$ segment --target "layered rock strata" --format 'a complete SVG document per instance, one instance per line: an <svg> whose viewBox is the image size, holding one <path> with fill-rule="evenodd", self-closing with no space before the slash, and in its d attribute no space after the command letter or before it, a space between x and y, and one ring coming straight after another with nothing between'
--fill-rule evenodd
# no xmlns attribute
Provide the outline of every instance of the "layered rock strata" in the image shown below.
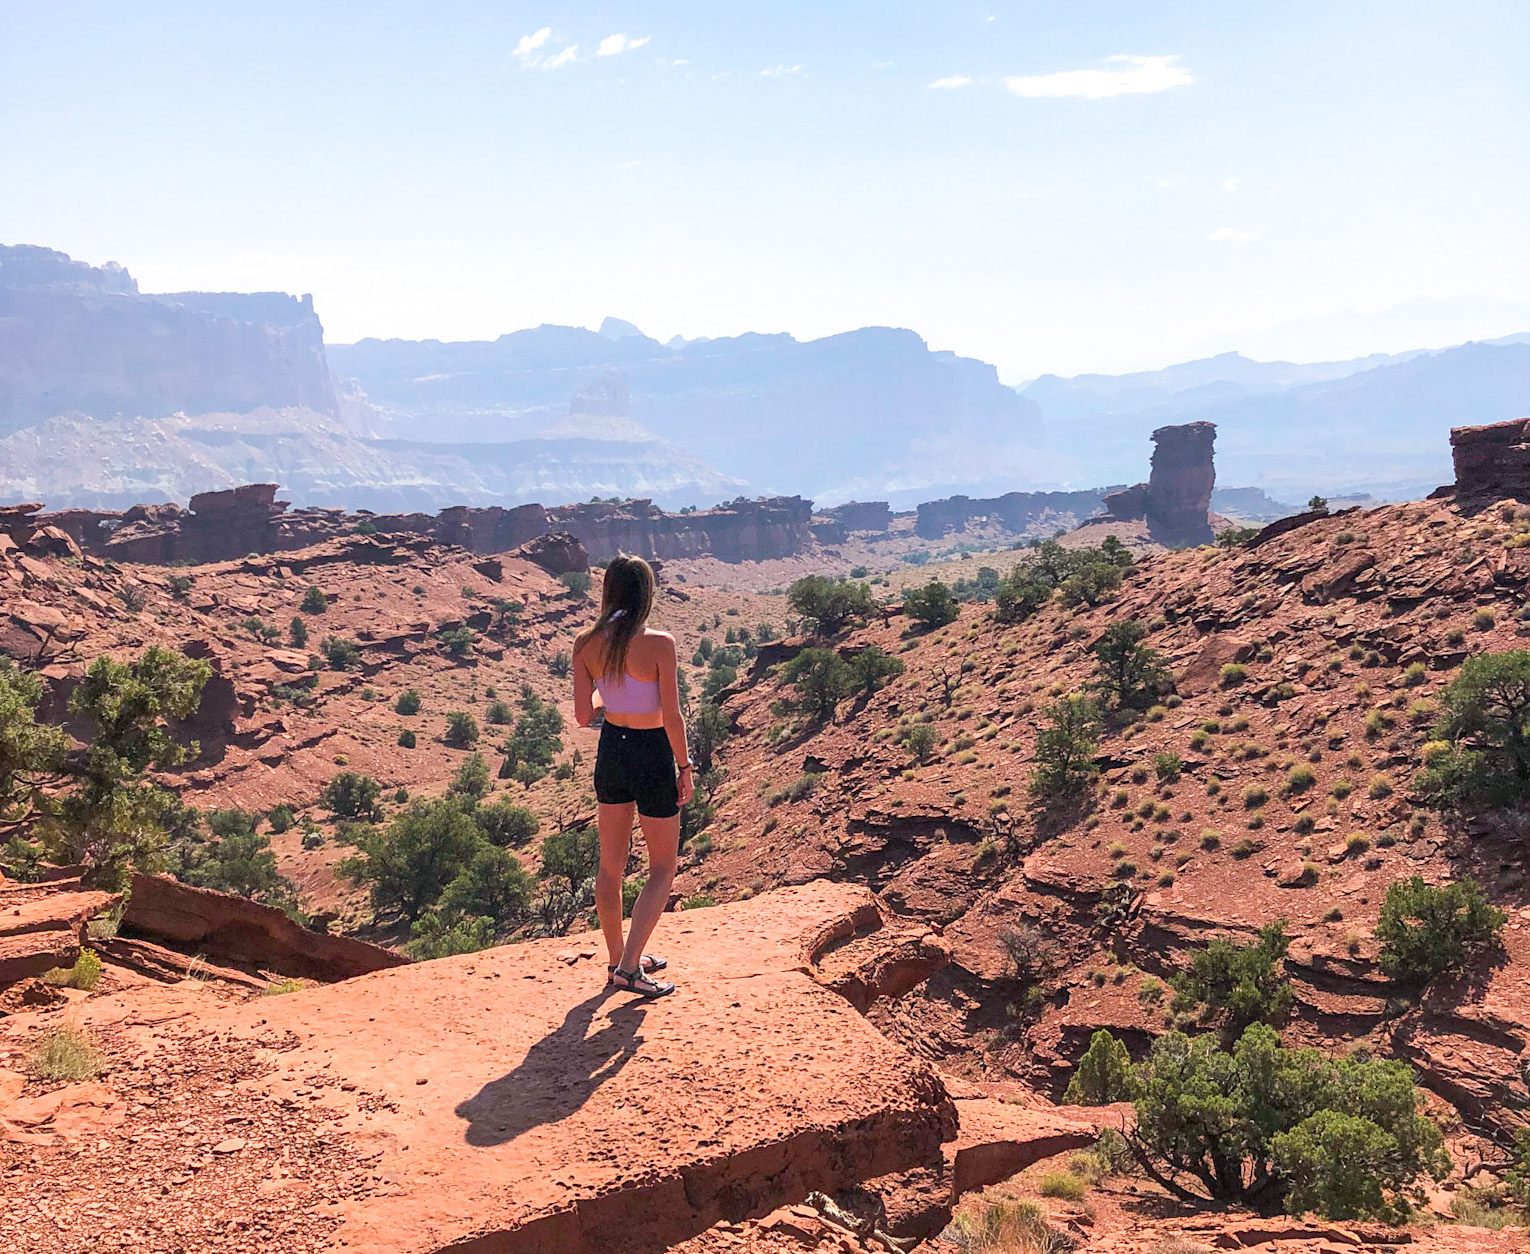
<svg viewBox="0 0 1530 1254"><path fill-rule="evenodd" d="M975 498L959 495L918 505L915 531L921 538L936 539L951 531L964 531L971 522L991 522L1011 531L1023 531L1049 514L1086 515L1100 508L1103 498L1101 491L1080 491L1076 492L1011 492L995 498Z"/></svg>
<svg viewBox="0 0 1530 1254"><path fill-rule="evenodd" d="M1451 428L1450 441L1455 474L1455 493L1462 498L1483 497L1523 499L1530 491L1530 417L1492 424Z"/></svg>
<svg viewBox="0 0 1530 1254"><path fill-rule="evenodd" d="M0 508L0 531L20 546L32 544L51 552L67 541L87 553L117 561L152 564L221 562L253 554L290 551L361 530L422 535L478 553L508 553L534 541L565 570L579 545L589 561L603 562L622 552L657 560L712 556L731 563L794 556L813 546L811 502L798 497L742 499L705 511L667 513L646 500L587 503L549 508L536 504L508 508L455 506L434 514L379 515L313 507L294 510L276 498L277 484L254 484L192 496L187 510L173 504L138 505L126 511L69 510L43 514L35 503Z"/></svg>
<svg viewBox="0 0 1530 1254"><path fill-rule="evenodd" d="M1151 433L1154 444L1149 481L1105 495L1106 521L1147 521L1152 540L1171 549L1209 543L1214 539L1209 517L1211 495L1215 484L1214 456L1215 424L1206 421L1160 428Z"/></svg>

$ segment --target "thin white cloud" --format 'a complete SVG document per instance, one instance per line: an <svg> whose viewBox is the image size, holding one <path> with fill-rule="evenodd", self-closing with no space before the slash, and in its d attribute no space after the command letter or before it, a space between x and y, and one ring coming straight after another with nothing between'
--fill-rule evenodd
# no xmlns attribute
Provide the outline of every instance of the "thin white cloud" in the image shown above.
<svg viewBox="0 0 1530 1254"><path fill-rule="evenodd" d="M522 37L513 51L513 55L524 63L533 64L540 59L539 51L550 39L552 32L551 27L543 27L534 33Z"/></svg>
<svg viewBox="0 0 1530 1254"><path fill-rule="evenodd" d="M953 75L932 81L929 85L930 89L953 90L968 86L972 81L970 77L962 75Z"/></svg>
<svg viewBox="0 0 1530 1254"><path fill-rule="evenodd" d="M644 163L639 159L635 159L620 163L611 168L616 171L625 171L635 169L639 167Z"/></svg>
<svg viewBox="0 0 1530 1254"><path fill-rule="evenodd" d="M1230 227L1221 227L1210 233L1206 238L1212 242L1241 244L1254 242L1259 238L1257 233L1245 231Z"/></svg>
<svg viewBox="0 0 1530 1254"><path fill-rule="evenodd" d="M1159 189L1170 189L1182 187L1187 183L1183 175L1171 174L1172 175L1157 176L1151 180Z"/></svg>
<svg viewBox="0 0 1530 1254"><path fill-rule="evenodd" d="M1058 98L1101 99L1130 94L1154 93L1189 84L1195 81L1186 69L1176 64L1178 56L1154 56L1148 57L1120 55L1106 58L1106 63L1114 68L1064 71L1047 74L1010 77L1005 80L1009 92L1024 98Z"/></svg>
<svg viewBox="0 0 1530 1254"><path fill-rule="evenodd" d="M661 69L670 69L683 67L690 64L689 59L681 59L669 60L661 58L656 62Z"/></svg>
<svg viewBox="0 0 1530 1254"><path fill-rule="evenodd" d="M1241 185L1241 181L1237 178L1229 178L1224 180L1222 185L1225 190L1231 193L1237 192Z"/></svg>
<svg viewBox="0 0 1530 1254"><path fill-rule="evenodd" d="M881 70L891 68L896 62L888 60L886 61L875 61L871 63L872 69Z"/></svg>
<svg viewBox="0 0 1530 1254"><path fill-rule="evenodd" d="M555 69L578 60L578 44L570 44L554 56L544 59L540 64L540 68L548 70Z"/></svg>
<svg viewBox="0 0 1530 1254"><path fill-rule="evenodd" d="M790 66L784 65L778 65L758 71L761 76L771 77L795 75L804 69L804 65L799 64Z"/></svg>
<svg viewBox="0 0 1530 1254"><path fill-rule="evenodd" d="M639 38L630 38L621 32L609 36L601 40L597 48L596 55L602 57L618 55L641 47L650 42L651 36L646 36Z"/></svg>
<svg viewBox="0 0 1530 1254"><path fill-rule="evenodd" d="M1055 193L1056 188L1050 186L1045 188L1021 190L1000 195L997 199L1001 202L1009 202L1032 201L1049 197Z"/></svg>

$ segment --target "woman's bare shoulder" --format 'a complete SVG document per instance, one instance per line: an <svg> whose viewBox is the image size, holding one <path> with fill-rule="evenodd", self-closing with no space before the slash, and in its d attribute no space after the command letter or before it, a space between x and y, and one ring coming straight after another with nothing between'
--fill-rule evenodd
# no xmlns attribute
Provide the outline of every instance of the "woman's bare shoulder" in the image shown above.
<svg viewBox="0 0 1530 1254"><path fill-rule="evenodd" d="M652 628L645 628L643 637L646 644L657 653L672 653L676 651L676 640L672 633Z"/></svg>

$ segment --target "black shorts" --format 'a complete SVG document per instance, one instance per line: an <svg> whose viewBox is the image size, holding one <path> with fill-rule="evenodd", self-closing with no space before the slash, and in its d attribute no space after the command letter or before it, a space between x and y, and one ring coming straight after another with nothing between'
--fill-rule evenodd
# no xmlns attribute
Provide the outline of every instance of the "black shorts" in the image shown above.
<svg viewBox="0 0 1530 1254"><path fill-rule="evenodd" d="M594 772L594 787L597 801L603 804L626 804L635 802L640 815L653 818L670 818L679 813L677 775L675 761L667 733L663 728L632 729L605 722L602 727Z"/></svg>

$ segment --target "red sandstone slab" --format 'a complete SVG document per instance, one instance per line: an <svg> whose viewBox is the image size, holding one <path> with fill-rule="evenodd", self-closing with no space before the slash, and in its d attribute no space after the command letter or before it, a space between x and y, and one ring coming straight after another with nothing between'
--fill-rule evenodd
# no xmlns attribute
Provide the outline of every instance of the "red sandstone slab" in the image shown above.
<svg viewBox="0 0 1530 1254"><path fill-rule="evenodd" d="M957 1100L961 1129L956 1140L945 1147L951 1181L953 1203L965 1193L1010 1178L1037 1161L1094 1144L1101 1127L1112 1123L1106 1110L1031 1109L988 1097Z"/></svg>
<svg viewBox="0 0 1530 1254"><path fill-rule="evenodd" d="M669 957L679 993L649 1005L604 989L603 947L592 937L535 942L385 971L323 988L219 1010L202 1028L270 1046L273 1073L254 1083L275 1096L332 1076L356 1089L319 1085L321 1097L346 1111L340 1134L361 1154L378 1151L388 1194L349 1202L339 1238L358 1254L452 1250L476 1254L659 1251L722 1221L761 1215L806 1195L926 1163L955 1132L955 1109L932 1069L887 1039L809 973L815 952L877 918L869 893L851 886L816 882L727 906L665 915L651 948Z"/></svg>

